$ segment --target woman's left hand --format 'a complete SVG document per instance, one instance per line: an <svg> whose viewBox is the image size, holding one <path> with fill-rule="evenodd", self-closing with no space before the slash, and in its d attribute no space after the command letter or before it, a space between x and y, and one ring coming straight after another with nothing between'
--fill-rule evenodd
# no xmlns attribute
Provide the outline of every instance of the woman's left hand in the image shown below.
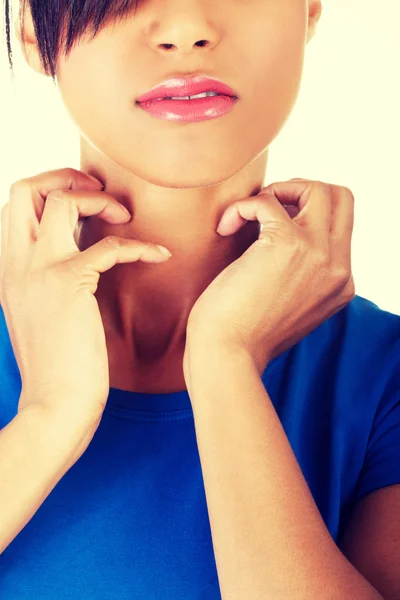
<svg viewBox="0 0 400 600"><path fill-rule="evenodd" d="M262 189L258 195L238 201L229 206L224 213L217 231L222 235L233 235L249 220L258 220L262 226L258 240L214 279L194 304L189 318L187 330L188 340L201 338L207 344L214 342L242 349L249 353L261 376L268 362L299 341L323 322L346 306L355 296L355 289L351 268L351 242L354 218L354 196L348 188L304 179L296 179L285 182L274 183ZM298 214L292 218L293 211L298 204Z"/></svg>

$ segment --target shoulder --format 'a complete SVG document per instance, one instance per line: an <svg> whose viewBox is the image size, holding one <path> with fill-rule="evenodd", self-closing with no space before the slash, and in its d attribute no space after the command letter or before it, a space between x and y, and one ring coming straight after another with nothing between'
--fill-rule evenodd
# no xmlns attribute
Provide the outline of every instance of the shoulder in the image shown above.
<svg viewBox="0 0 400 600"><path fill-rule="evenodd" d="M380 308L377 304L356 294L354 299L343 309L338 314L350 325L358 326L363 325L362 331L356 331L364 339L375 338L377 342L388 338L395 340L400 338L400 315L395 314Z"/></svg>
<svg viewBox="0 0 400 600"><path fill-rule="evenodd" d="M322 353L328 353L340 369L344 372L349 371L355 378L360 377L367 378L371 375L383 379L389 379L400 363L400 316L382 309L372 301L356 295L354 299L344 308L323 323L303 341L308 348L319 348Z"/></svg>
<svg viewBox="0 0 400 600"><path fill-rule="evenodd" d="M263 381L275 400L278 409L305 414L309 420L317 419L320 428L322 416L331 427L340 427L345 434L345 423L349 437L355 430L363 430L366 435L380 409L389 409L393 391L400 388L400 316L384 310L371 301L357 295L348 305L320 325L287 351L272 361L263 376Z"/></svg>

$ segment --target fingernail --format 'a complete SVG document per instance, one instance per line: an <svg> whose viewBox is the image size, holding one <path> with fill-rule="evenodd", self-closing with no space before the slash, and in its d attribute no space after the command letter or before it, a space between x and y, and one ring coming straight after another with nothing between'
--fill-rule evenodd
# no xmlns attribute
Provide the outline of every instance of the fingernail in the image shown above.
<svg viewBox="0 0 400 600"><path fill-rule="evenodd" d="M124 205L123 206L120 202L119 205L124 212L125 214L129 216L130 219L131 217L131 215Z"/></svg>
<svg viewBox="0 0 400 600"><path fill-rule="evenodd" d="M160 245L157 245L157 246L164 255L171 257L172 255L169 250L164 247Z"/></svg>
<svg viewBox="0 0 400 600"><path fill-rule="evenodd" d="M217 233L221 234L221 232L226 224L229 223L229 216L227 212L225 212L219 223L216 232L217 230Z"/></svg>
<svg viewBox="0 0 400 600"><path fill-rule="evenodd" d="M88 175L89 178L98 185L100 185L104 191L104 187L105 187L101 181L95 177L90 175Z"/></svg>

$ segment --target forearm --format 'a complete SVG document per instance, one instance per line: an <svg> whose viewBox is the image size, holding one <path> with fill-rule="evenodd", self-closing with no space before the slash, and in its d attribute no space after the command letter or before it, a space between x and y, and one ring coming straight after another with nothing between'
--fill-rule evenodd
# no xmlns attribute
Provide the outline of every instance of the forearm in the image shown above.
<svg viewBox="0 0 400 600"><path fill-rule="evenodd" d="M210 341L203 345L193 340L188 354L189 362L188 391L192 402L197 440L201 462L219 581L223 600L342 600L349 598L360 600L382 600L382 597L342 554L329 533L315 503L277 414L254 365L245 353L216 345L212 351Z"/></svg>
<svg viewBox="0 0 400 600"><path fill-rule="evenodd" d="M78 459L88 445L93 434L89 430L85 433L83 429L76 429L69 427L67 422L49 415L35 405L30 405L20 411L12 421L0 431L0 554L4 551L30 520L59 481Z"/></svg>

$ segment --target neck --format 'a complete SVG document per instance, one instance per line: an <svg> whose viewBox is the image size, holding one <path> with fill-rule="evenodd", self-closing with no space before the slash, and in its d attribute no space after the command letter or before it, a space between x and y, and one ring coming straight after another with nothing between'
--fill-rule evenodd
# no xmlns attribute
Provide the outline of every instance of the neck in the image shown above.
<svg viewBox="0 0 400 600"><path fill-rule="evenodd" d="M188 189L159 187L144 181L131 173L117 171L92 151L81 156L81 170L97 177L105 184L105 191L125 205L133 217L128 224L112 225L94 217L83 221L79 239L79 247L81 251L110 234L164 245L173 255L166 263L152 264L140 262L117 265L101 275L96 296L101 314L108 344L125 352L132 362L143 367L162 363L169 358L183 355L185 345L187 320L195 302L216 276L241 255L257 240L259 233L259 222L248 222L234 236L222 237L215 232L225 208L237 200L257 194L263 186L267 156L263 155L229 180L216 185Z"/></svg>

